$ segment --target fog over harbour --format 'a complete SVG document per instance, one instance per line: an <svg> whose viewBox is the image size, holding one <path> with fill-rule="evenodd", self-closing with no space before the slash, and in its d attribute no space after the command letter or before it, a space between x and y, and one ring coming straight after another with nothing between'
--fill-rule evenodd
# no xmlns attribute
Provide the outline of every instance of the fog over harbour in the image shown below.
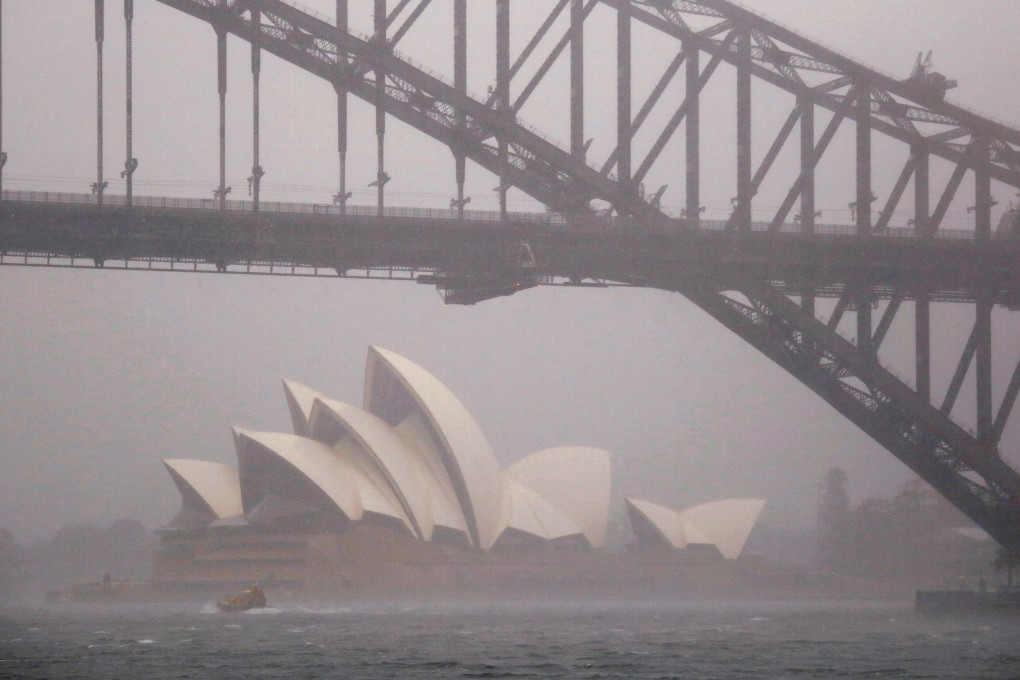
<svg viewBox="0 0 1020 680"><path fill-rule="evenodd" d="M904 466L806 388L678 295L654 290L541 288L467 307L445 306L432 287L401 283L230 276L202 276L2 267L0 306L0 523L25 542L46 537L62 525L136 518L153 528L168 522L180 502L158 461L165 456L232 462L231 425L284 432L290 426L279 381L289 377L356 404L363 389L363 355L369 345L384 346L428 367L472 410L503 465L546 446L568 442L608 449L612 454L614 490L678 508L721 497L751 496L768 499L762 524L808 526L815 521L819 482L833 465L847 469L854 499L891 495L913 476ZM933 50L937 69L961 83L949 99L1016 126L1020 100L1013 75L1020 60L1020 4L1007 1L763 0L746 4L823 43L900 78L908 75L918 51ZM95 81L91 2L8 0L4 11L4 188L86 192L93 178ZM216 183L215 40L207 26L154 2L137 2L135 26L136 193L207 197ZM335 184L335 97L328 86L266 55L263 78L263 199L328 203ZM454 190L451 154L406 126L392 122L388 134L389 204L444 208ZM122 192L123 29L118 2L107 7L107 162L112 194ZM615 132L611 88L599 68L598 41L614 45L612 12L596 12L588 34L590 102L590 130L593 157L605 158ZM248 47L232 39L228 183L241 195L250 163ZM973 322L967 310L939 304L934 314L934 394L943 394ZM371 204L374 161L371 106L352 100L353 202ZM674 49L652 36L635 49L635 100L649 90ZM565 142L565 97L542 90L520 116ZM912 375L912 312L906 308L883 347L883 359L904 375ZM790 107L790 100L756 84L754 96L776 101L774 115L756 106L755 157L760 159ZM996 310L996 367L1013 367L1020 330L1015 315ZM400 50L447 73L450 50L430 43L427 29L414 29ZM471 90L484 92L492 73L485 23L471 39ZM682 206L682 153L670 147L677 161L658 165L647 184L671 184L663 206ZM899 150L876 137L876 190L886 195L901 166ZM828 185L817 198L827 221L847 222L847 190ZM492 176L471 167L468 191L478 209L496 209ZM974 193L966 184L947 217L946 226L965 225ZM1020 424L1011 421L1000 447L1013 466L1019 465ZM705 181L705 204L713 215L725 214L730 197ZM959 398L958 421L973 428L973 377ZM353 2L352 25L369 30L370 3ZM720 172L731 173L733 140L719 138ZM511 195L511 209L540 211L542 207L521 194ZM732 116L727 86L715 96L722 118ZM999 212L1015 197L1006 186L994 186ZM763 192L755 201L765 213L783 198ZM330 0L305 0L311 8L331 16ZM933 192L944 185L947 169L933 167ZM1010 375L993 375L997 404ZM545 13L523 11L522 24L538 24ZM850 183L853 157L847 154L846 169L832 172ZM849 125L835 144L853 142ZM713 140L705 139L702 155L712 157ZM820 315L827 315L832 301L819 301Z"/></svg>

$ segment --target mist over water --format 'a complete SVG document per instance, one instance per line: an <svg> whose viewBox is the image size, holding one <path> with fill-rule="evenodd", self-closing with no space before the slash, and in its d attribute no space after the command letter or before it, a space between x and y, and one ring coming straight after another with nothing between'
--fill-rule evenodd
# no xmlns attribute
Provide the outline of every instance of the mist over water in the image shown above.
<svg viewBox="0 0 1020 680"><path fill-rule="evenodd" d="M284 604L255 613L220 614L209 604L97 607L86 606L8 609L0 613L0 678L320 678L549 678L915 678L1006 679L1020 677L1020 641L1009 621L916 618L907 604L830 603L730 604L635 602L629 603L430 604Z"/></svg>

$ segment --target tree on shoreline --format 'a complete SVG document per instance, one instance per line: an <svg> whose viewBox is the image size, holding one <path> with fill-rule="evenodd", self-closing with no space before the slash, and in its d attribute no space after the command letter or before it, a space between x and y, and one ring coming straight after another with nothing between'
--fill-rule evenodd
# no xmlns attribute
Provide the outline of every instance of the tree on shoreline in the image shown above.
<svg viewBox="0 0 1020 680"><path fill-rule="evenodd" d="M69 582L80 579L99 580L107 574L123 579L148 579L152 551L155 545L153 533L141 523L135 520L120 519L105 527L86 525L67 525L59 528L51 538L28 545L18 545L9 531L0 528L0 594L14 594L24 591L34 592L43 589L66 587Z"/></svg>
<svg viewBox="0 0 1020 680"><path fill-rule="evenodd" d="M818 512L818 541L817 552L819 564L835 568L845 560L846 556L848 522L851 512L848 475L845 470L835 467L827 472L821 487Z"/></svg>
<svg viewBox="0 0 1020 680"><path fill-rule="evenodd" d="M958 582L962 578L977 578L991 561L992 543L967 537L956 530L968 525L967 518L919 479L907 481L893 498L869 498L852 508L847 493L848 482L845 472L837 468L827 473L819 500L819 563L838 573L871 580L909 583L915 587L936 587L949 581Z"/></svg>
<svg viewBox="0 0 1020 680"><path fill-rule="evenodd" d="M1003 547L999 547L996 552L996 556L991 565L997 573L1007 573L1007 585L1011 590L1014 584L1014 580L1013 576L1015 571L1020 570L1020 553L1010 551Z"/></svg>

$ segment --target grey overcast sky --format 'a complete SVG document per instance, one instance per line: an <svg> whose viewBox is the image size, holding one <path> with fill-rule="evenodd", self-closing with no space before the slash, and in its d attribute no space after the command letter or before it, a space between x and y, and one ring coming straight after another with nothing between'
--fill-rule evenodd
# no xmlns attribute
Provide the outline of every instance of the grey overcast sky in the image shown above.
<svg viewBox="0 0 1020 680"><path fill-rule="evenodd" d="M849 470L855 498L892 493L911 473L802 386L680 297L659 291L539 289L465 308L445 307L432 288L403 283L4 268L0 273L0 522L23 539L41 538L61 525L136 517L154 527L171 519L180 501L160 457L192 457L234 463L230 426L285 431L289 424L280 378L298 379L340 400L360 404L366 347L376 343L417 361L449 386L475 415L504 465L540 448L564 444L592 444L612 451L615 492L679 507L724 496L759 496L769 500L764 521L773 525L811 523L819 478L834 464ZM898 77L908 76L918 51L934 50L936 68L961 83L950 99L1017 126L1020 4L1012 0L748 0L745 4L839 51ZM4 188L86 192L95 178L95 79L92 4L89 0L8 0L3 3ZM140 160L137 193L208 197L217 181L215 42L210 27L151 0L137 0L135 27L135 154ZM266 168L264 199L328 203L336 188L335 98L330 86L268 55L264 58L262 163ZM395 121L387 132L390 204L445 207L454 189L450 152ZM732 70L723 67L705 95L705 178L705 199L709 216L725 215L733 173ZM601 7L591 18L587 41L587 121L594 161L610 152L614 128L613 12ZM108 0L106 43L106 165L112 193L123 192L123 24L120 0ZM244 194L251 164L248 47L231 39L228 178L236 196ZM450 73L450 1L438 0L400 45L403 52L440 72ZM846 222L852 172L846 125L827 157L819 200L824 222ZM935 317L936 395L942 395L970 329L969 310L940 304ZM375 139L370 106L353 102L350 183L357 203L371 204ZM562 143L567 142L565 59L520 115ZM470 89L484 93L492 78L493 1L472 1ZM635 100L640 102L678 46L660 36L635 28ZM789 97L755 85L755 153L759 159L792 105ZM1017 358L1020 322L1004 311L996 311L996 401ZM682 143L675 142L648 178L648 185L671 184L663 202L668 209L683 204ZM883 359L904 375L912 375L912 311L907 304L883 349ZM876 137L876 194L886 196L905 159L905 150ZM552 4L543 0L514 1L515 53ZM494 178L471 168L472 208L494 209ZM755 198L763 215L774 207L793 156L783 156L777 184ZM947 217L947 226L967 227L968 190L964 190ZM1020 428L1016 417L1003 438L1003 452L1016 466ZM371 1L351 0L354 27L369 29ZM973 387L969 380L956 418L973 427ZM514 194L513 209L541 210L530 198ZM332 0L306 0L305 5L330 16ZM996 185L1001 211L1016 191ZM639 156L655 136L649 133L637 141ZM932 177L947 178L949 168L937 166Z"/></svg>

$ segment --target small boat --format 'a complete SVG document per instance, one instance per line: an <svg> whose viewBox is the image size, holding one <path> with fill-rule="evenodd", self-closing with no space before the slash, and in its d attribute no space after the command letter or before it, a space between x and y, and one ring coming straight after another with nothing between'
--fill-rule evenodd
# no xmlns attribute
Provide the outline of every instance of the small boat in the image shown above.
<svg viewBox="0 0 1020 680"><path fill-rule="evenodd" d="M264 592L257 586L251 586L240 593L236 595L231 596L224 600L218 601L217 605L222 612L238 612L267 607L267 602Z"/></svg>

